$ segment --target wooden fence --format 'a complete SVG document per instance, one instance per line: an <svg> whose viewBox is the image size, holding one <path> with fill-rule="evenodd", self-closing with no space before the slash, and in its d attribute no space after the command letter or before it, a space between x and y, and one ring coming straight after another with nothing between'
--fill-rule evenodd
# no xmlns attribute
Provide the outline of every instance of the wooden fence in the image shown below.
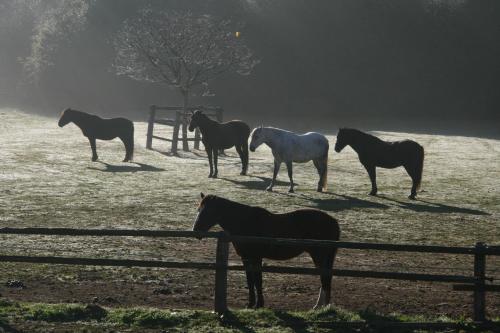
<svg viewBox="0 0 500 333"><path fill-rule="evenodd" d="M152 143L153 139L156 139L173 143L172 144L171 149L172 154L177 154L179 140L181 140L183 144L183 150L188 152L189 148L188 141L194 141L194 149L199 149L200 135L198 128L195 131L195 138L188 138L187 133L187 125L189 121L189 117L192 112L196 110L202 110L208 116L215 119L221 123L223 119L223 109L219 107L202 106L190 107L186 108L174 106L171 107L151 105L150 108L148 123L146 146L147 149L152 149ZM172 138L163 137L154 135L154 124L160 124L169 126L173 126L173 131ZM179 130L182 129L182 137L179 137ZM158 117L161 111L162 116Z"/></svg>
<svg viewBox="0 0 500 333"><path fill-rule="evenodd" d="M222 232L204 232L153 230L89 229L45 228L0 228L0 234L30 235L101 236L123 236L165 238L217 238L215 262L188 262L149 260L115 259L39 256L0 255L0 262L22 262L27 263L137 267L150 267L215 270L214 310L220 314L227 312L227 271L243 271L244 267L240 265L228 265L229 245L230 241L245 242L256 242L266 244L289 246L298 245L304 245L320 247L332 247L340 249L375 250L382 251L432 253L467 255L474 256L474 266L470 275L433 274L360 270L332 269L333 276L355 277L417 281L429 281L453 283L459 283L453 286L454 290L473 291L473 318L476 323L488 323L486 316L486 292L500 292L500 286L491 284L492 278L486 276L486 262L487 256L500 256L500 246L490 247L483 243L478 243L473 247L460 247L371 243L333 241L230 236ZM309 275L319 275L323 270L314 268L274 266L264 266L260 269L264 272ZM426 327L434 323L419 323Z"/></svg>

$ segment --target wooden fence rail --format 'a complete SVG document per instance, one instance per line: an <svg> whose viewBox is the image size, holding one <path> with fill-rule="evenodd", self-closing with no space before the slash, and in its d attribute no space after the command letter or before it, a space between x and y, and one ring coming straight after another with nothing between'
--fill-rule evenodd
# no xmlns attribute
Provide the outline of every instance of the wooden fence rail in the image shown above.
<svg viewBox="0 0 500 333"><path fill-rule="evenodd" d="M227 309L227 271L244 271L243 265L228 265L229 245L230 241L245 242L256 242L284 246L302 245L351 249L387 251L397 251L470 255L474 255L474 265L473 274L469 276L462 275L411 273L359 270L333 269L331 272L336 276L405 280L412 281L428 281L454 283L463 283L453 286L455 290L473 291L474 297L474 312L473 317L476 322L486 322L485 301L486 292L500 291L500 286L487 284L492 279L486 276L486 256L500 256L500 250L498 246L490 247L482 243L478 243L473 247L458 247L423 245L391 244L350 242L294 239L281 239L275 238L231 236L221 232L206 232L154 230L96 229L42 228L0 228L0 234L10 235L87 236L114 236L170 238L217 238L216 258L214 262L183 262L171 261L67 257L0 255L0 262L17 262L32 263L107 266L142 267L148 267L215 270L215 286L214 309L217 313L224 313ZM318 275L324 271L322 269L284 266L265 266L260 269L264 272L275 273L309 275Z"/></svg>

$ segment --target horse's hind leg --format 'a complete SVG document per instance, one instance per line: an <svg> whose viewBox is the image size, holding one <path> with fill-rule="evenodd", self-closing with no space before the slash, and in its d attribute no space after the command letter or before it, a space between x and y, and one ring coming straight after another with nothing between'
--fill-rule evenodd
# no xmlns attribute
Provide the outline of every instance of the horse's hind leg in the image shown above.
<svg viewBox="0 0 500 333"><path fill-rule="evenodd" d="M133 157L134 142L133 133L132 136L129 135L121 137L120 138L122 141L125 147L126 153L123 162L127 162L131 161Z"/></svg>
<svg viewBox="0 0 500 333"><path fill-rule="evenodd" d="M369 175L371 182L372 188L370 193L368 194L372 195L376 195L378 191L377 185L376 182L376 167L373 165L371 165L363 164Z"/></svg>
<svg viewBox="0 0 500 333"><path fill-rule="evenodd" d="M92 161L97 161L98 157L96 150L96 139L93 137L88 137L89 142L91 147L92 153Z"/></svg>
<svg viewBox="0 0 500 333"><path fill-rule="evenodd" d="M322 192L324 188L325 190L326 185L326 181L325 177L327 177L327 169L326 171L327 166L326 161L325 163L326 158L321 159L313 160L313 162L317 170L318 174L320 178L318 182L317 188L317 192Z"/></svg>
<svg viewBox="0 0 500 333"><path fill-rule="evenodd" d="M416 198L418 183L418 179L417 172L414 168L405 165L404 167L407 172L411 178L412 180L412 184L411 193L408 198L412 200L415 200Z"/></svg>
<svg viewBox="0 0 500 333"><path fill-rule="evenodd" d="M293 173L293 165L291 161L290 162L286 162L286 163L288 174L290 181L289 193L293 193L294 191Z"/></svg>
<svg viewBox="0 0 500 333"><path fill-rule="evenodd" d="M332 253L326 253L323 251L316 254L310 254L317 268L321 268L330 271L328 272L322 272L320 276L321 286L316 304L312 309L317 309L323 306L330 304L331 296L331 283L333 274L331 272L336 251L336 250Z"/></svg>
<svg viewBox="0 0 500 333"><path fill-rule="evenodd" d="M249 295L248 301L247 308L251 308L255 307L256 300L255 295L255 280L254 275L252 270L252 266L250 261L244 258L243 263L245 270Z"/></svg>
<svg viewBox="0 0 500 333"><path fill-rule="evenodd" d="M242 164L242 170L240 174L241 175L246 175L248 170L248 145L249 144L245 143L240 146L238 145L235 146L238 154L241 160Z"/></svg>

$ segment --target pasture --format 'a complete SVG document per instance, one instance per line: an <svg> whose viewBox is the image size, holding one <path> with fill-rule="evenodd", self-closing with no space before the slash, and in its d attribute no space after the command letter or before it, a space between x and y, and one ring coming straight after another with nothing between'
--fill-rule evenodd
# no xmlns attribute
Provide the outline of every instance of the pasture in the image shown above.
<svg viewBox="0 0 500 333"><path fill-rule="evenodd" d="M240 176L240 161L234 149L226 150L227 156L219 156L219 179L208 178L208 163L204 151L179 152L179 156L170 156L166 143L154 142L155 150L145 150L146 122L136 122L134 163L122 163L124 148L120 140L96 142L100 161L92 163L88 141L74 124L59 129L57 119L30 115L12 110L0 110L0 227L126 228L189 230L194 220L200 191L280 212L306 207L318 208L338 218L341 229L341 240L355 241L453 245L472 245L478 241L500 245L500 141L484 138L381 132L375 134L387 140L410 138L422 144L426 151L422 188L415 202L407 199L412 182L403 169L377 170L379 197L368 196L371 181L350 147L338 154L333 151L335 137L329 132L330 152L327 193L316 193L317 174L313 164L294 164L295 193L288 194L288 176L283 165L273 192L264 191L271 181L273 160L270 150L264 145L250 155L248 176ZM0 264L1 295L17 301L65 303L97 301L108 306L150 306L162 308L210 309L212 305L213 273L204 271L82 267L21 264ZM1 236L1 254L65 255L64 256L193 260L213 260L216 245L211 240L157 240L121 237L93 238L89 237ZM372 309L387 313L394 311L411 314L444 314L456 317L470 314L470 292L453 292L449 284L407 282L333 277L333 303L349 310ZM334 268L371 269L426 272L472 273L472 260L453 256L357 251L339 251ZM320 278L293 275L264 274L264 290L267 307L286 310L307 310L315 304ZM229 307L243 308L246 301L245 278L243 272L231 272L229 276ZM487 294L489 316L499 316L500 294ZM489 258L486 274L500 278L500 262ZM311 267L310 258L303 256L286 264ZM26 288L9 288L3 285L8 280L21 280ZM230 261L239 261L233 252Z"/></svg>

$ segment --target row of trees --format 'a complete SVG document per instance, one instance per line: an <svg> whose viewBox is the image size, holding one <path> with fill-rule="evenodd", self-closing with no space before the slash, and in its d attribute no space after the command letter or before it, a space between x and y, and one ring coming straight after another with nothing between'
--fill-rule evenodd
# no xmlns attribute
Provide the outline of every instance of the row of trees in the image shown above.
<svg viewBox="0 0 500 333"><path fill-rule="evenodd" d="M0 104L33 104L37 110L46 109L52 112L69 105L109 115L121 113L143 119L144 107L149 104L181 104L184 90L189 103L221 104L228 110L258 121L272 114L283 119L289 117L293 119L308 112L307 120L322 125L329 118L333 124L346 124L364 120L370 125L388 119L440 117L444 120L464 119L472 109L476 117L492 120L500 106L496 91L500 83L500 71L497 65L500 54L500 2L496 0L338 0L188 0L105 0L9 0L0 2ZM177 25L191 20L175 20L175 13L190 17L201 26L214 26L227 32L219 41L241 51L244 66L221 71L208 64L218 74L212 80L202 75L190 80L182 64L200 56L180 57L165 49L150 55L151 59L166 56L167 62L157 60L140 65L145 53L134 49L125 36L139 40L143 49L156 37L166 39ZM149 34L139 20L162 27ZM207 36L209 29L199 29L193 36ZM229 73L247 73L250 67L253 74L244 78ZM155 67L170 75L150 74ZM175 77L172 73L181 73L183 82ZM194 60L198 68L207 62ZM243 27L234 22L247 22ZM190 81L196 84L185 89ZM204 45L215 52L215 47ZM175 89L165 89L166 84Z"/></svg>

